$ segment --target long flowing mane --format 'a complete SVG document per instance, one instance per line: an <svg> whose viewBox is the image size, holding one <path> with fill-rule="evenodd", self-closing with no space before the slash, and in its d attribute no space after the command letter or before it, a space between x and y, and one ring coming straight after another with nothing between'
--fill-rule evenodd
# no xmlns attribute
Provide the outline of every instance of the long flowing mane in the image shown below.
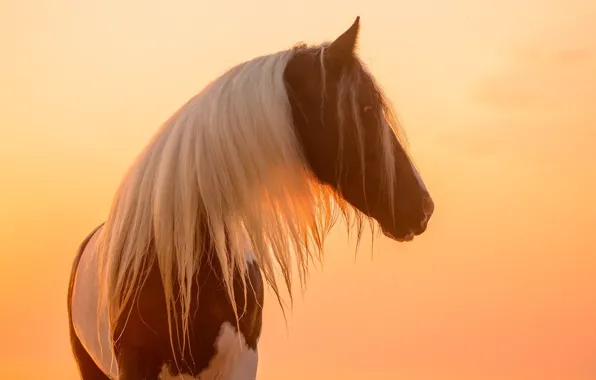
<svg viewBox="0 0 596 380"><path fill-rule="evenodd" d="M311 261L321 259L325 237L338 215L343 215L349 223L356 222L360 230L364 216L352 210L329 187L318 184L309 171L293 128L293 121L284 79L286 65L298 47L260 57L234 67L209 85L174 114L162 127L125 176L116 194L108 217L100 237L99 260L99 282L100 307L107 307L112 333L127 304L133 302L152 265L157 261L164 287L171 343L174 331L180 336L188 336L192 287L200 265L204 242L208 239L221 267L223 283L235 308L233 277L236 271L243 279L247 269L246 251L251 251L267 282L280 300L279 272L291 297L294 272L298 273L299 283L304 284ZM359 72L344 73L339 89L342 95L351 98L353 110L338 109L339 114L359 116L354 93ZM389 188L393 183L393 156L390 148L381 143L385 154ZM399 125L390 114L378 115L389 122L387 132ZM186 337L178 349L184 350ZM319 48L322 56L325 48L323 44Z"/></svg>

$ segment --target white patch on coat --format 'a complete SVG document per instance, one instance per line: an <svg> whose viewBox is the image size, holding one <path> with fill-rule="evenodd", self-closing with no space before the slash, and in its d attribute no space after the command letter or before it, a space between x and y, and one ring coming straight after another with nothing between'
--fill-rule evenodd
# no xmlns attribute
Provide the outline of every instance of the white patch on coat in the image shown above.
<svg viewBox="0 0 596 380"><path fill-rule="evenodd" d="M98 318L97 311L98 294L97 279L97 239L103 226L89 240L82 254L76 271L71 302L72 312L72 320L75 332L77 336L98 367L113 379L118 379L118 370L113 351L112 341L110 336L107 315L103 310Z"/></svg>
<svg viewBox="0 0 596 380"><path fill-rule="evenodd" d="M118 371L108 327L108 320L105 312L100 313L99 324L96 310L98 301L97 278L97 252L96 245L100 228L89 241L82 254L75 275L71 304L72 308L72 317L75 333L97 366L112 379L118 379ZM220 329L220 333L215 343L216 353L209 365L197 378L201 380L255 380L257 371L258 353L248 347L242 334L238 334L232 324L225 322ZM196 379L187 374L170 376L164 364L160 377L161 380L191 380ZM247 262L252 262L253 258L252 254L247 249Z"/></svg>
<svg viewBox="0 0 596 380"><path fill-rule="evenodd" d="M216 351L207 368L205 369L196 377L186 374L171 376L165 364L159 378L161 380L256 380L258 361L258 351L250 349L247 345L244 336L240 333L228 322L224 322L220 329L220 333L215 343Z"/></svg>

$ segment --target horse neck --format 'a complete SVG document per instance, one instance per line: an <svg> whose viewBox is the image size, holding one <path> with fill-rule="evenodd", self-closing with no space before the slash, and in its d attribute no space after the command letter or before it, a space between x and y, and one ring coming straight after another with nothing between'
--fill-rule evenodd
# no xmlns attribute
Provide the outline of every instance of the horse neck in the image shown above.
<svg viewBox="0 0 596 380"><path fill-rule="evenodd" d="M218 262L218 258L212 243L209 232L205 230L202 230L204 238L203 244L197 253L197 254L201 255L201 264L205 263L209 263L210 266ZM246 260L249 264L254 262L254 257L247 245L246 250L246 254L245 256ZM230 259L229 255L227 259ZM220 271L218 266L218 272ZM229 248L229 242L228 245Z"/></svg>

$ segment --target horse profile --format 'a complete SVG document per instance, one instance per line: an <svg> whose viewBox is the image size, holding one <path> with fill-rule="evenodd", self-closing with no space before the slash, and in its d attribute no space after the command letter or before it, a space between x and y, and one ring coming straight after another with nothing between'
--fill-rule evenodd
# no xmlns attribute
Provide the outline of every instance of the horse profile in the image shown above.
<svg viewBox="0 0 596 380"><path fill-rule="evenodd" d="M264 292L266 284L274 291L283 308L281 290L291 293L296 275L303 285L313 260L322 260L324 239L339 215L360 232L365 220L380 227L385 235L397 241L408 241L425 231L435 206L407 151L407 147L391 105L355 52L359 29L359 17L352 26L333 42L314 46L301 45L239 64L212 82L168 120L126 174L114 198L108 218L82 242L74 262L69 285L68 302L71 344L82 380L155 380L159 379L252 380L256 378Z"/></svg>

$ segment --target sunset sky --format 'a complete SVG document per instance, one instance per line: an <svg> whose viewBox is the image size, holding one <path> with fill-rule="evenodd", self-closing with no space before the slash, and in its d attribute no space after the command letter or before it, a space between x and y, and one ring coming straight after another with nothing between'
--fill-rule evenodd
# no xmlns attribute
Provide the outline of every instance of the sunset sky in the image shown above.
<svg viewBox="0 0 596 380"><path fill-rule="evenodd" d="M302 40L313 44L335 38L361 15L360 54L395 104L408 135L415 159L437 205L427 233L406 245L379 238L372 257L367 239L356 257L340 229L329 238L325 266L313 275L307 292L289 317L287 327L272 298L266 300L264 331L260 346L259 380L596 380L596 23L596 2L588 0L537 0L301 1L0 0L0 379L78 379L67 336L66 294L70 266L79 243L105 216L121 176L160 124L202 87L231 66L253 57L285 49Z"/></svg>

